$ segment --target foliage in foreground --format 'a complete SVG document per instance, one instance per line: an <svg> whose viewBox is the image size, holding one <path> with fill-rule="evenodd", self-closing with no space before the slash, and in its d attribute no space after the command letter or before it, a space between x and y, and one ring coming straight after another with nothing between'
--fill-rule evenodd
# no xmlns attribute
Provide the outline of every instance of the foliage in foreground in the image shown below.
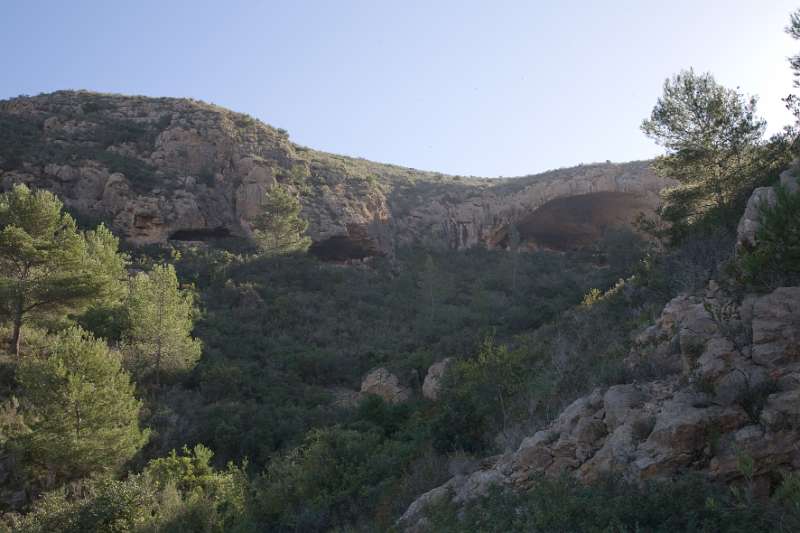
<svg viewBox="0 0 800 533"><path fill-rule="evenodd" d="M430 530L439 533L460 533L466 531L481 533L541 532L600 533L671 533L676 531L698 533L747 533L758 531L791 532L800 528L800 494L784 490L771 502L755 502L723 487L713 485L690 476L673 482L654 482L639 486L610 477L587 487L567 478L558 480L540 479L526 493L508 492L496 488L487 496L465 506L463 514L451 503L442 501L430 507ZM797 481L790 477L783 485L789 489Z"/></svg>
<svg viewBox="0 0 800 533"><path fill-rule="evenodd" d="M63 489L48 493L38 501L32 512L12 519L7 525L13 531L29 533L129 532L190 533L198 532L211 533L257 531L248 514L247 505L249 483L243 470L230 464L225 470L214 470L209 463L213 454L202 445L190 450L184 449L182 454L173 453L167 457L152 461L142 474L132 475L123 481L103 479L88 482L84 488L85 496L76 498Z"/></svg>
<svg viewBox="0 0 800 533"><path fill-rule="evenodd" d="M16 185L11 192L0 195L0 317L5 314L13 324L11 350L19 357L23 326L30 320L49 318L63 319L67 313L81 311L93 304L118 298L122 288L121 282L125 276L125 258L117 252L118 240L108 229L101 225L95 231L79 232L72 216L63 212L63 203L50 191L31 191L26 185Z"/></svg>
<svg viewBox="0 0 800 533"><path fill-rule="evenodd" d="M134 396L134 387L128 374L122 368L118 355L110 352L106 344L77 328L71 328L53 338L44 357L30 357L25 359L17 371L26 410L27 424L31 431L20 437L19 442L31 467L34 478L46 479L45 486L53 487L57 483L77 480L92 474L114 473L141 448L147 439L148 432L140 429L138 420L141 404Z"/></svg>

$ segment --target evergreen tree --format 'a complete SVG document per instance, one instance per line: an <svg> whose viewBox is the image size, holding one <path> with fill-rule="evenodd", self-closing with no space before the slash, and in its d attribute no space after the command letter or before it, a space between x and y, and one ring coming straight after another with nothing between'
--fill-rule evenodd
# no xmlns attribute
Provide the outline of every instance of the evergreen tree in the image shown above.
<svg viewBox="0 0 800 533"><path fill-rule="evenodd" d="M730 208L743 184L752 177L754 162L766 122L756 116L756 98L747 98L738 92L719 85L710 74L696 74L692 69L682 72L665 81L663 95L659 98L650 118L642 123L644 133L666 148L667 154L658 158L653 166L661 174L680 181L680 186L668 192L667 205L662 213L668 221L679 226L690 224L712 210L723 211Z"/></svg>
<svg viewBox="0 0 800 533"><path fill-rule="evenodd" d="M262 253L268 256L280 255L307 250L311 242L304 234L309 224L299 216L301 209L299 200L280 186L274 186L266 193L263 213L257 217L253 223L254 237L257 244Z"/></svg>
<svg viewBox="0 0 800 533"><path fill-rule="evenodd" d="M789 35L796 40L800 40L800 9L796 9L790 16L790 23L786 30ZM789 58L790 66L793 72L794 78L793 84L796 88L800 87L800 54L795 54Z"/></svg>
<svg viewBox="0 0 800 533"><path fill-rule="evenodd" d="M17 185L11 191L0 196L0 303L0 311L12 320L11 350L19 357L23 325L30 318L80 311L92 303L119 296L125 274L125 259L117 252L118 240L102 225L94 231L83 233L78 231L73 217L61 211L63 206L56 196L47 191L31 191L24 185Z"/></svg>
<svg viewBox="0 0 800 533"><path fill-rule="evenodd" d="M516 293L518 267L519 257L519 250L521 242L521 239L519 231L516 225L512 224L509 229L509 249L512 255L512 292Z"/></svg>
<svg viewBox="0 0 800 533"><path fill-rule="evenodd" d="M61 333L49 344L47 357L26 359L19 367L18 376L25 400L30 408L29 425L32 431L24 437L24 445L30 456L34 469L47 476L51 483L80 479L94 473L112 473L135 454L147 440L147 432L139 429L138 420L141 403L134 397L134 387L116 354L110 353L106 344L76 326Z"/></svg>
<svg viewBox="0 0 800 533"><path fill-rule="evenodd" d="M800 97L796 94L790 94L784 99L787 109L792 113L795 118L795 123L792 127L787 127L787 133L792 142L792 150L796 158L800 155L800 135L797 134L800 129ZM800 9L797 9L791 14L789 27L787 26L786 31L793 39L800 40ZM793 84L795 88L800 88L800 52L789 58L790 66L794 77Z"/></svg>
<svg viewBox="0 0 800 533"><path fill-rule="evenodd" d="M174 267L170 265L156 265L150 273L139 273L130 281L130 293L126 304L128 317L129 330L124 339L125 351L136 375L141 376L152 374L158 387L164 373L174 373L189 370L195 365L201 355L201 343L190 335L193 325L193 300L190 291L180 289Z"/></svg>

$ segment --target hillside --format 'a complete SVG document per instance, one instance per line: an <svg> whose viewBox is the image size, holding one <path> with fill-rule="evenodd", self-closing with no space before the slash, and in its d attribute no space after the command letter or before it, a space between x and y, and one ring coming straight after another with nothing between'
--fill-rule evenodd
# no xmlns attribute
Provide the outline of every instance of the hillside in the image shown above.
<svg viewBox="0 0 800 533"><path fill-rule="evenodd" d="M665 531L796 531L800 524L800 413L800 254L797 240L800 186L792 131L723 153L734 166L722 182L714 172L678 182L655 174L650 161L582 165L525 177L494 179L442 175L320 152L292 143L286 133L239 113L191 100L62 91L0 102L0 339L0 402L0 531L256 532ZM258 220L276 191L290 204L285 219L307 221L310 242L286 251L261 245ZM632 225L642 212L653 222Z"/></svg>
<svg viewBox="0 0 800 533"><path fill-rule="evenodd" d="M658 191L670 182L652 174L647 162L583 165L520 178L490 179L442 175L320 152L292 143L286 133L245 115L194 100L113 95L78 91L63 91L31 97L20 97L0 103L0 184L7 189L12 183L26 183L56 191L69 208L92 220L104 220L118 233L135 245L249 235L249 222L258 214L265 191L277 181L299 193L313 243L312 252L325 259L347 259L394 253L396 246L423 244L441 248L462 249L481 244L490 248L504 245L510 223L519 226L522 241L530 248L567 249L595 241L607 227L628 223L641 211L650 211L659 203ZM544 206L543 216L534 214Z"/></svg>

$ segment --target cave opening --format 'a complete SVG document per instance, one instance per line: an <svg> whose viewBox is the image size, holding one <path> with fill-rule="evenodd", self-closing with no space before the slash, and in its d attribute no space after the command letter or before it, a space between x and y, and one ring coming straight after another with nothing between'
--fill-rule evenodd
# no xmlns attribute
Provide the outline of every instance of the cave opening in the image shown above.
<svg viewBox="0 0 800 533"><path fill-rule="evenodd" d="M179 241L203 241L217 239L227 238L231 236L231 233L229 229L222 226L212 228L182 229L173 232L168 239Z"/></svg>
<svg viewBox="0 0 800 533"><path fill-rule="evenodd" d="M348 236L335 236L313 243L309 249L309 253L324 261L341 262L349 260L358 260L378 255L383 255L375 246L371 240L354 239Z"/></svg>
<svg viewBox="0 0 800 533"><path fill-rule="evenodd" d="M615 192L598 192L554 199L518 219L516 225L522 246L531 249L546 249L558 251L568 251L587 247L599 240L609 228L621 226L632 226L639 214L643 212L651 211L652 207L645 197L633 193ZM491 247L508 248L511 233L507 225L495 234Z"/></svg>

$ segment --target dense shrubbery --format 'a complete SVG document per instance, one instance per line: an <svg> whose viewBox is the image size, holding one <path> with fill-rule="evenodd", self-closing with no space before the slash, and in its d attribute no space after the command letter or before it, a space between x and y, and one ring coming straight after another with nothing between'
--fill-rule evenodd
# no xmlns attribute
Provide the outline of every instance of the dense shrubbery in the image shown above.
<svg viewBox="0 0 800 533"><path fill-rule="evenodd" d="M384 438L378 431L330 428L310 432L303 445L271 463L257 483L255 507L263 522L272 525L276 531L324 531L335 525L355 523L369 516L401 475L414 450L414 443Z"/></svg>
<svg viewBox="0 0 800 533"><path fill-rule="evenodd" d="M649 483L639 487L611 477L587 487L567 479L554 480L540 479L528 491L521 493L504 492L496 488L490 495L467 506L462 516L452 504L443 501L431 510L431 530L438 533L463 532L546 532L597 533L608 532L631 533L647 532L652 533L693 532L698 533L771 531L788 533L800 527L800 516L795 498L786 498L770 503L756 503L735 493L691 477L671 482Z"/></svg>
<svg viewBox="0 0 800 533"><path fill-rule="evenodd" d="M20 117L6 112L0 112L0 169L11 170L17 168L22 162L26 160L32 146L38 145L41 134L41 124Z"/></svg>
<svg viewBox="0 0 800 533"><path fill-rule="evenodd" d="M163 182L166 178L156 176L156 169L144 160L120 153L108 148L125 143L134 145L141 150L152 150L159 130L156 126L149 126L134 122L108 118L100 114L91 113L87 118L95 122L89 138L83 138L79 132L74 134L73 143L48 142L45 135L42 121L28 118L0 110L0 170L16 170L24 162L43 165L50 164L75 164L85 160L96 160L106 166L111 173L118 172L125 174L135 191L145 191Z"/></svg>
<svg viewBox="0 0 800 533"><path fill-rule="evenodd" d="M168 457L152 461L140 475L133 475L122 481L103 479L89 481L82 488L82 496L78 498L62 489L48 493L39 500L31 512L23 517L9 517L12 530L26 533L129 532L187 533L202 532L213 533L258 531L248 512L249 482L243 470L232 465L221 471L214 470L209 464L212 453L201 445L190 451L185 449L182 455L172 454Z"/></svg>
<svg viewBox="0 0 800 533"><path fill-rule="evenodd" d="M21 363L17 376L25 406L30 431L18 436L15 443L21 449L31 477L43 480L44 486L51 487L64 482L79 480L95 473L114 473L139 450L147 439L147 432L140 430L138 421L141 404L134 396L134 386L116 354L111 354L103 341L95 339L78 328L70 328L51 340L43 357L30 357Z"/></svg>
<svg viewBox="0 0 800 533"><path fill-rule="evenodd" d="M224 460L246 455L257 465L264 464L273 450L297 443L307 428L339 420L329 401L331 386L357 388L364 373L378 365L388 365L407 385L419 388L430 363L448 356L462 358L472 354L490 332L500 341L553 319L561 311L578 303L591 286L607 287L633 267L641 254L641 244L634 236L613 235L614 247L628 247L630 260L607 266L604 248L562 255L545 253L520 254L515 291L513 287L513 257L504 251L433 252L402 250L394 262L381 258L368 267L344 267L322 263L304 255L246 260L224 252L184 252L177 270L201 289L205 311L195 331L207 348L192 380L204 402L199 411L181 415L198 420L198 432L192 438L210 445Z"/></svg>

